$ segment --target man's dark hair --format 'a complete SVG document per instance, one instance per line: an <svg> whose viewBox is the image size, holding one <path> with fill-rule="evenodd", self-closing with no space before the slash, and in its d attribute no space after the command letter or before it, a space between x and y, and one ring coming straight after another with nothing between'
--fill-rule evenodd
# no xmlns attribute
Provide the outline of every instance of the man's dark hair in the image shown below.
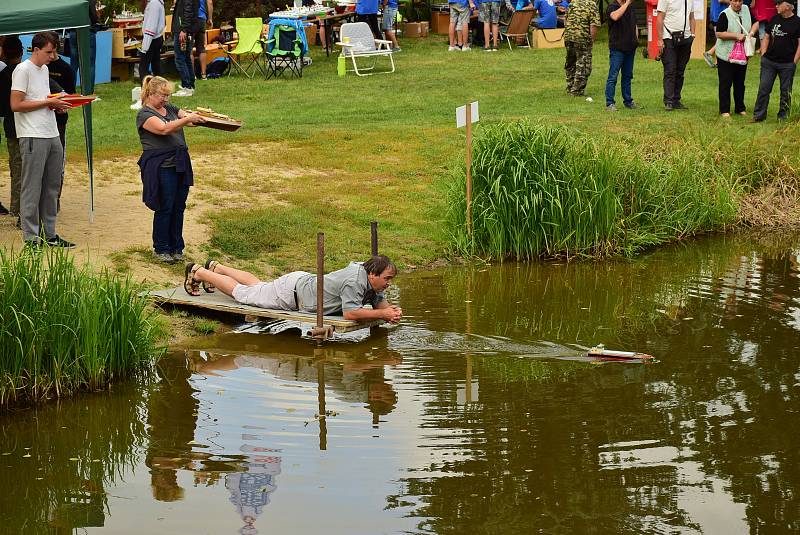
<svg viewBox="0 0 800 535"><path fill-rule="evenodd" d="M51 44L57 49L59 45L59 37L55 32L49 31L41 32L34 35L31 44L32 49L43 49L47 44Z"/></svg>
<svg viewBox="0 0 800 535"><path fill-rule="evenodd" d="M23 46L21 40L16 36L7 36L2 44L2 52L3 57L10 58L14 59L19 58L23 55Z"/></svg>
<svg viewBox="0 0 800 535"><path fill-rule="evenodd" d="M397 268L387 256L383 255L375 255L363 263L364 268L368 274L379 275L383 273L386 269L390 269L395 273L397 272Z"/></svg>

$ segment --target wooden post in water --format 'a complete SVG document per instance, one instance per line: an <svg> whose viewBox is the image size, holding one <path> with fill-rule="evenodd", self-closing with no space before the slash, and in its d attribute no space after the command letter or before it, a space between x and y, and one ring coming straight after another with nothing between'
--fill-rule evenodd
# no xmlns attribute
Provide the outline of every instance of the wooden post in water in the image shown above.
<svg viewBox="0 0 800 535"><path fill-rule="evenodd" d="M330 329L326 329L323 324L324 284L324 233L320 232L317 235L317 293L316 316L316 327L311 330L311 336L321 341L327 339L330 335Z"/></svg>
<svg viewBox="0 0 800 535"><path fill-rule="evenodd" d="M327 450L327 434L326 411L325 384L325 370L324 365L325 361L324 357L317 360L318 388L319 442L319 450Z"/></svg>
<svg viewBox="0 0 800 535"><path fill-rule="evenodd" d="M370 225L371 227L371 255L374 256L378 255L378 221L372 221Z"/></svg>

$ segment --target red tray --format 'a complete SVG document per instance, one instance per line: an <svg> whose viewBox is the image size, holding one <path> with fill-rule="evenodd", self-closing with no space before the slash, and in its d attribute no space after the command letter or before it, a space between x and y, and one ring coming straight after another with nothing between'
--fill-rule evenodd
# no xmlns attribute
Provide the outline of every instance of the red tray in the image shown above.
<svg viewBox="0 0 800 535"><path fill-rule="evenodd" d="M93 101L97 98L96 95L65 94L50 94L49 97L52 98L59 98L64 101L68 103L73 107L77 107L82 106L89 103Z"/></svg>

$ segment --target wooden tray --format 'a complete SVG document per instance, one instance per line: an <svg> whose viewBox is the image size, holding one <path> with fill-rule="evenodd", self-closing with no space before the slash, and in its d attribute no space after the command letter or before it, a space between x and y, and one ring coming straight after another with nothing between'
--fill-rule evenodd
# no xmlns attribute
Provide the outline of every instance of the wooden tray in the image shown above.
<svg viewBox="0 0 800 535"><path fill-rule="evenodd" d="M242 122L234 119L224 119L204 116L206 122L197 124L194 126L204 127L228 131L236 131L242 126Z"/></svg>

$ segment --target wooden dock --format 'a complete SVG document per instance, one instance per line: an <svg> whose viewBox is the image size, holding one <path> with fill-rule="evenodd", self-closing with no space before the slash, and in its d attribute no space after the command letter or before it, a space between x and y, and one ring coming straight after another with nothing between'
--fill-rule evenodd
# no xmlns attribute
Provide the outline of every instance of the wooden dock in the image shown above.
<svg viewBox="0 0 800 535"><path fill-rule="evenodd" d="M148 292L148 297L159 303L166 303L203 309L219 311L249 318L255 317L293 321L312 327L316 325L316 314L303 312L268 309L241 304L218 290L213 293L203 293L198 296L189 296L181 286L175 288ZM383 324L382 320L363 322L348 320L341 316L323 316L323 326L330 326L334 332L342 333L355 331Z"/></svg>

